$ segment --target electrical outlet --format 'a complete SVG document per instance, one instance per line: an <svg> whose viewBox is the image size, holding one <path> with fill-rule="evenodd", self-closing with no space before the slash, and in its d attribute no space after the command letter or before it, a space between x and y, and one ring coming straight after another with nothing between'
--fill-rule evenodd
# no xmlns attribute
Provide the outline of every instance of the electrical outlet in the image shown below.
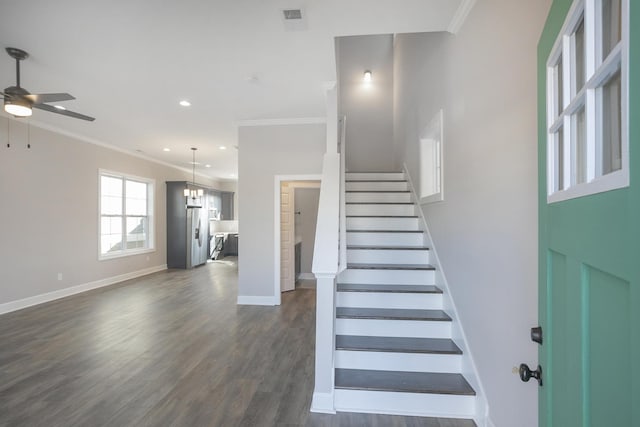
<svg viewBox="0 0 640 427"><path fill-rule="evenodd" d="M62 273L58 273L57 275L57 279L58 281L62 281L63 277Z"/></svg>

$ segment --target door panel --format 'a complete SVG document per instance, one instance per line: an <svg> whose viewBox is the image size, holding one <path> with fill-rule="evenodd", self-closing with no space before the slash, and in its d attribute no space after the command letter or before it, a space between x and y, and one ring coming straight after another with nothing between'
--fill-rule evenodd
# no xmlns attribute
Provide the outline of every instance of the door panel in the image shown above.
<svg viewBox="0 0 640 427"><path fill-rule="evenodd" d="M545 338L539 352L539 362L543 371L543 386L539 388L539 420L541 426L552 427L590 426L595 427L640 426L640 185L640 155L638 151L640 144L640 85L638 79L640 68L640 3L632 0L630 4L629 141L630 187L549 204L547 200L546 105L546 62L573 1L569 0L554 0L538 47L539 223L539 319Z"/></svg>
<svg viewBox="0 0 640 427"><path fill-rule="evenodd" d="M629 282L602 271L586 266L584 270L584 288L586 302L585 319L587 344L585 345L587 365L585 371L585 379L592 426L632 426L631 404L632 389L631 372L631 312L630 308L631 290Z"/></svg>
<svg viewBox="0 0 640 427"><path fill-rule="evenodd" d="M281 292L295 290L295 283L294 244L294 234L295 232L293 215L294 207L293 197L295 191L286 183L281 184L281 222L280 226L281 238L281 255L280 259L281 265Z"/></svg>

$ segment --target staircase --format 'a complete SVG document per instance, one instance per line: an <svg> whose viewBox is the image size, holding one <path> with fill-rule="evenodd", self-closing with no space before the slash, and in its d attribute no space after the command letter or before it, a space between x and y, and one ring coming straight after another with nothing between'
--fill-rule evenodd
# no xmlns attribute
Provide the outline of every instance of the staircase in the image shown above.
<svg viewBox="0 0 640 427"><path fill-rule="evenodd" d="M429 248L425 246L425 237L404 173L346 173L347 256L348 266L338 277L336 305L335 409L341 411L467 418L475 416L475 392L461 373L462 351L451 339L452 319L443 309L443 291L435 286L435 268L429 264Z"/></svg>

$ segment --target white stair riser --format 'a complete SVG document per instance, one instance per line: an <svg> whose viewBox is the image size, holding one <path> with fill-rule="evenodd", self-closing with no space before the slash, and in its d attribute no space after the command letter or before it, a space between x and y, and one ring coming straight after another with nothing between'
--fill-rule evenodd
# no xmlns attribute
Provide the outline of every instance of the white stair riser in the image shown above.
<svg viewBox="0 0 640 427"><path fill-rule="evenodd" d="M466 396L442 394L383 392L377 391L336 389L334 395L335 407L336 411L372 413L396 415L403 415L426 416L448 418L461 418L472 419L475 414L475 396Z"/></svg>
<svg viewBox="0 0 640 427"><path fill-rule="evenodd" d="M345 189L348 191L404 191L408 190L408 185L406 181L375 181L371 182L363 181L358 182L345 182Z"/></svg>
<svg viewBox="0 0 640 427"><path fill-rule="evenodd" d="M345 199L346 203L361 202L387 203L394 202L398 202L402 203L407 202L411 202L411 197L410 193L402 192L391 192L387 193L381 192L349 192L345 194Z"/></svg>
<svg viewBox="0 0 640 427"><path fill-rule="evenodd" d="M434 270L379 270L357 269L347 269L340 274L339 279L339 283L375 284L381 284L398 283L412 285L434 285Z"/></svg>
<svg viewBox="0 0 640 427"><path fill-rule="evenodd" d="M338 318L336 321L336 334L341 335L375 336L388 337L405 337L428 338L451 338L451 322L445 321L425 321L403 320L365 319L348 319Z"/></svg>
<svg viewBox="0 0 640 427"><path fill-rule="evenodd" d="M423 233L378 233L356 232L347 232L347 245L385 246L398 246L419 247L424 245Z"/></svg>
<svg viewBox="0 0 640 427"><path fill-rule="evenodd" d="M347 172L345 175L346 180L401 180L405 179L404 172L376 172L370 173Z"/></svg>
<svg viewBox="0 0 640 427"><path fill-rule="evenodd" d="M442 294L424 294L402 293L387 293L365 292L337 292L336 301L336 306L341 307L380 308L415 309L442 309Z"/></svg>
<svg viewBox="0 0 640 427"><path fill-rule="evenodd" d="M348 263L359 263L406 264L429 264L429 250L400 250L396 249L392 250L374 249L347 249L347 259Z"/></svg>
<svg viewBox="0 0 640 427"><path fill-rule="evenodd" d="M395 371L418 372L449 373L461 373L461 355L449 354L396 353L388 352L361 351L336 350L335 355L335 368Z"/></svg>
<svg viewBox="0 0 640 427"><path fill-rule="evenodd" d="M420 230L418 218L403 218L399 217L385 218L366 217L362 218L358 217L348 217L346 220L347 230L402 230L411 231Z"/></svg>
<svg viewBox="0 0 640 427"><path fill-rule="evenodd" d="M414 206L406 204L391 205L377 204L346 204L346 215L367 215L372 216L381 215L410 216L415 214Z"/></svg>

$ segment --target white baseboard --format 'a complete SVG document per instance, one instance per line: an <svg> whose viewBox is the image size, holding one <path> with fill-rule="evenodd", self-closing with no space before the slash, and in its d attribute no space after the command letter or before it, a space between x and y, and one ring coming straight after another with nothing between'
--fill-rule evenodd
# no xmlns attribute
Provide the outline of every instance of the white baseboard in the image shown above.
<svg viewBox="0 0 640 427"><path fill-rule="evenodd" d="M334 393L322 393L314 392L313 394L311 407L310 410L311 412L318 413L335 414L336 412L334 405Z"/></svg>
<svg viewBox="0 0 640 427"><path fill-rule="evenodd" d="M275 297L271 296L243 296L239 295L237 299L237 305L255 305L272 306L279 305Z"/></svg>
<svg viewBox="0 0 640 427"><path fill-rule="evenodd" d="M316 278L314 274L312 273L301 273L298 275L298 279L301 280L313 280Z"/></svg>
<svg viewBox="0 0 640 427"><path fill-rule="evenodd" d="M22 299L8 302L0 305L0 314L3 314L59 299L91 290L107 286L167 269L167 265L156 266L132 272L106 278L74 286Z"/></svg>

